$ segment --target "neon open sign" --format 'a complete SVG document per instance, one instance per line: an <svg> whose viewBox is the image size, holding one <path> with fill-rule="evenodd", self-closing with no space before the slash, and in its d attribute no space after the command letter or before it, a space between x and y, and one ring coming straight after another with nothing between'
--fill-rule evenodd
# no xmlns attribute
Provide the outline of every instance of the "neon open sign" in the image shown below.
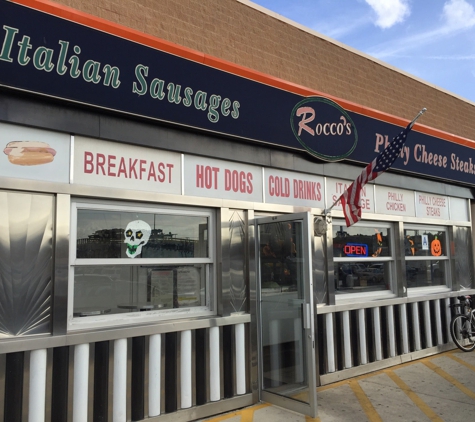
<svg viewBox="0 0 475 422"><path fill-rule="evenodd" d="M353 257L359 257L363 256L367 257L368 255L368 246L364 244L347 243L344 247L343 250L346 256Z"/></svg>

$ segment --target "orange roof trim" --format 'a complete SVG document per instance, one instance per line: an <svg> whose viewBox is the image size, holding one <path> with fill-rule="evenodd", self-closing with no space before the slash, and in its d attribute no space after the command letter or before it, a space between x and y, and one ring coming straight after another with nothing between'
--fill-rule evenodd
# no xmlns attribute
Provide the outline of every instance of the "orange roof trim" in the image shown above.
<svg viewBox="0 0 475 422"><path fill-rule="evenodd" d="M346 109L370 117L400 126L406 126L409 122L408 120L379 111L336 97L289 82L206 54L179 45L106 20L48 0L9 0L13 3L19 4L40 11L132 41L184 58L230 73L303 96L310 96L315 95L324 96L333 100ZM469 139L461 137L420 124L416 123L413 130L475 149L475 142Z"/></svg>

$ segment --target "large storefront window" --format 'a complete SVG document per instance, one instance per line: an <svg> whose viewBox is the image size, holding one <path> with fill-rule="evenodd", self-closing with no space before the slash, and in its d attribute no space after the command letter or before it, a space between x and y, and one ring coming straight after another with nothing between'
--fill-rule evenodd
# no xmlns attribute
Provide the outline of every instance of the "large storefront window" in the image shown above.
<svg viewBox="0 0 475 422"><path fill-rule="evenodd" d="M406 268L407 288L438 286L446 286L448 278L449 264L447 236L447 231L445 227L440 227L417 225L404 225L404 244Z"/></svg>
<svg viewBox="0 0 475 422"><path fill-rule="evenodd" d="M136 207L119 205L75 202L72 208L72 226L76 229L72 235L70 278L73 282L72 315L78 320L87 317L106 320L114 315L142 312L141 316L152 313L161 315L172 314L178 317L181 311L187 315L210 311L210 282L213 270L213 245L211 233L213 215L210 210Z"/></svg>
<svg viewBox="0 0 475 422"><path fill-rule="evenodd" d="M391 276L393 269L393 260L391 228L387 223L359 223L350 227L346 227L345 221L333 220L333 246L334 268L335 286L337 294L346 293L356 293L391 290Z"/></svg>

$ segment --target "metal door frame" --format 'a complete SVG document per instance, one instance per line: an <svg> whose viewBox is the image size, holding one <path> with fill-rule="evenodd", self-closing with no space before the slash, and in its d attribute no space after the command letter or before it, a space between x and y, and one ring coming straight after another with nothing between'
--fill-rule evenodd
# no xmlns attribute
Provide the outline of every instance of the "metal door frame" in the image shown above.
<svg viewBox="0 0 475 422"><path fill-rule="evenodd" d="M256 302L257 308L256 315L258 336L257 340L258 362L258 386L259 400L267 402L312 417L316 417L317 413L316 370L316 343L314 322L315 310L313 296L313 283L312 260L314 247L313 230L313 216L308 212L285 214L275 216L255 218L254 226L255 230L256 295ZM308 258L304 265L304 279L308 282L304 282L304 303L308 314L303 316L307 321L308 328L305 328L306 362L307 368L309 404L294 399L263 390L263 367L262 344L261 284L260 255L259 238L260 240L259 224L298 221L302 222L304 251L303 256Z"/></svg>

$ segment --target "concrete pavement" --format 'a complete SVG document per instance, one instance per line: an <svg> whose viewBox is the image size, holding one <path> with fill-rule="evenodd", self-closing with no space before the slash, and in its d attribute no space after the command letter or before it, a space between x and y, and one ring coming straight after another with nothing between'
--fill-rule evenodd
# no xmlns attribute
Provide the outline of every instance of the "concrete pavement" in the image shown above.
<svg viewBox="0 0 475 422"><path fill-rule="evenodd" d="M465 353L458 349L421 359L343 381L317 388L318 417L313 419L263 402L247 408L203 420L209 422L306 422L311 421L332 422L349 421L353 422L374 421L428 421L463 422L475 420L475 352Z"/></svg>

